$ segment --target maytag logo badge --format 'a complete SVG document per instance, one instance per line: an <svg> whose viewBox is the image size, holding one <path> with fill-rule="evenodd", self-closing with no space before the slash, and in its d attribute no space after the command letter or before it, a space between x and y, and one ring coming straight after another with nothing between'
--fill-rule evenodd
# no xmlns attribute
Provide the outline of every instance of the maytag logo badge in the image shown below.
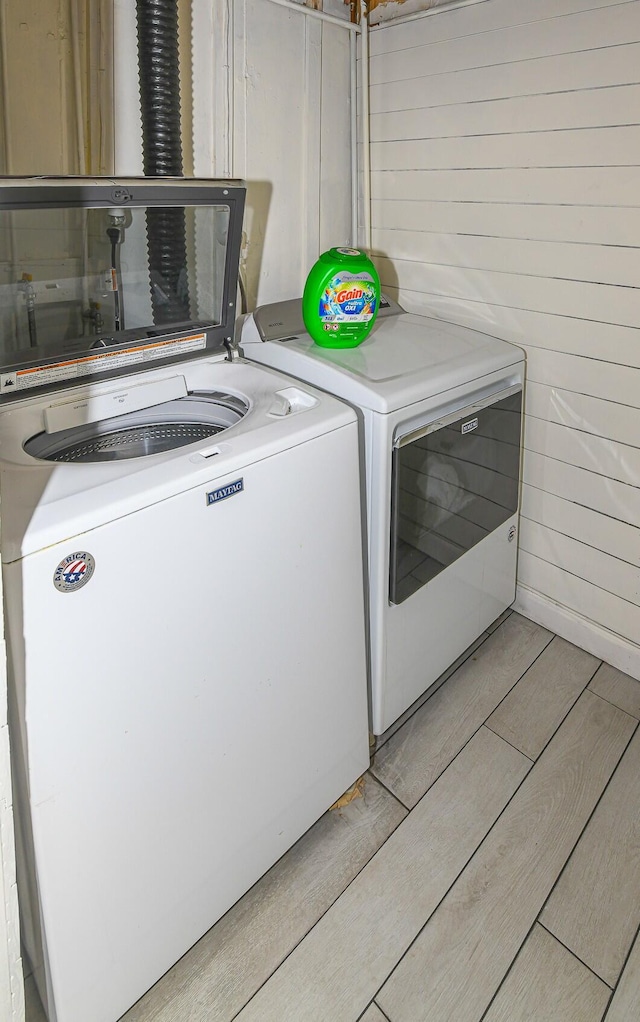
<svg viewBox="0 0 640 1022"><path fill-rule="evenodd" d="M207 493L206 498L207 505L212 505L237 494L244 490L243 478L241 478Z"/></svg>
<svg viewBox="0 0 640 1022"><path fill-rule="evenodd" d="M477 417L462 424L461 431L463 435L474 430L478 427L479 421Z"/></svg>

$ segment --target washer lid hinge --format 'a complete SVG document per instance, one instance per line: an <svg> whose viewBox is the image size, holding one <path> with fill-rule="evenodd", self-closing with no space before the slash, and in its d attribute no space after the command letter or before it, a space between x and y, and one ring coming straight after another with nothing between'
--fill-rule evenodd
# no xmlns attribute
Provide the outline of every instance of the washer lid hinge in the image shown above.
<svg viewBox="0 0 640 1022"><path fill-rule="evenodd" d="M240 357L237 345L234 344L231 338L225 338L223 342L224 346L227 351L227 360L231 362L238 361Z"/></svg>

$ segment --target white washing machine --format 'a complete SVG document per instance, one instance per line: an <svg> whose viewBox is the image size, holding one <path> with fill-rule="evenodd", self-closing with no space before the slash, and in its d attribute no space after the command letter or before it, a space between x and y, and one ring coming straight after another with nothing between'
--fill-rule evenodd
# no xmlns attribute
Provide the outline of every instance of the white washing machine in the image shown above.
<svg viewBox="0 0 640 1022"><path fill-rule="evenodd" d="M4 586L10 659L11 740L16 790L19 884L23 939L50 1022L115 1022L302 834L368 766L365 617L359 503L357 422L353 410L330 396L230 354L207 338L201 357L179 358L132 375L141 353L133 338L95 346L93 329L83 353L54 354L42 346L74 312L54 295L51 316L42 289L34 287L37 344L1 376L6 390L0 414L0 474ZM146 331L143 345L181 345L166 326ZM106 352L119 365L86 378L86 361ZM136 320L129 291L119 280L118 316ZM112 331L116 304L108 294L102 327ZM66 198L57 192L48 251ZM234 274L225 272L224 292L234 294ZM200 330L192 324L185 331L190 346ZM19 216L14 220L14 244L21 245ZM91 276L80 302L98 285ZM51 390L51 381L67 373L66 382ZM129 183L134 204L141 183ZM168 201L158 183L154 201Z"/></svg>
<svg viewBox="0 0 640 1022"><path fill-rule="evenodd" d="M364 464L368 557L371 724L374 735L383 735L515 598L524 353L517 347L480 332L433 319L408 314L385 297L370 337L354 349L330 349L317 346L305 331L299 300L259 308L242 323L240 342L247 358L291 374L351 403L361 419L361 456Z"/></svg>

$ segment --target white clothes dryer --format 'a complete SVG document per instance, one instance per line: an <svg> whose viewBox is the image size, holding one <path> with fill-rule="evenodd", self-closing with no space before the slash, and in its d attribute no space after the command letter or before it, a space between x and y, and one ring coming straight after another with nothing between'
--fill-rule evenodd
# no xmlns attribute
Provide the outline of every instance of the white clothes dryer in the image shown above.
<svg viewBox="0 0 640 1022"><path fill-rule="evenodd" d="M354 411L333 397L227 353L223 344L151 369L144 353L157 344L192 350L206 330L198 324L158 340L155 328L125 342L55 357L40 346L74 315L69 297L76 281L65 281L66 296L48 315L37 280L35 327L38 343L1 376L5 398L0 412L0 469L3 574L9 648L11 733L17 817L19 890L23 940L50 1022L114 1022L270 867L368 767L366 649L357 423ZM37 222L51 230L42 251L56 250L56 227L71 208L54 185L37 217L26 218L31 249ZM149 189L160 206L186 197L146 183L99 185L90 203L121 189ZM229 183L208 187L199 196L219 211L231 202ZM118 311L133 332L134 304L121 287ZM83 257L82 215L76 218L79 250L73 272ZM233 291L234 276L222 262L220 277ZM114 351L114 369L104 369L98 360ZM20 217L15 217L14 244L21 245ZM25 310L19 295L12 316Z"/></svg>
<svg viewBox="0 0 640 1022"><path fill-rule="evenodd" d="M384 297L371 335L358 348L334 349L317 346L304 329L300 300L260 307L243 321L239 341L247 358L291 374L349 402L358 412L361 428L361 456L364 466L368 562L371 728L376 737L384 734L515 598L524 354L518 347L477 331L437 320L405 313L397 304Z"/></svg>

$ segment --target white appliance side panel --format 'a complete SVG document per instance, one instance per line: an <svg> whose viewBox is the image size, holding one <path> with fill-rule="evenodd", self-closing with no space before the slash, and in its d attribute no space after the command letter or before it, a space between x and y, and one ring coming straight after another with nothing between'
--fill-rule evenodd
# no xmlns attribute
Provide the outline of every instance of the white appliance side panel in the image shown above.
<svg viewBox="0 0 640 1022"><path fill-rule="evenodd" d="M15 681L28 747L28 778L38 885L58 1022L113 1022L223 914L369 765L365 641L356 423L243 469L244 491L207 507L207 491L234 481L229 475L7 566ZM53 572L65 556L83 548L95 557L95 575L79 592L60 593L53 586Z"/></svg>
<svg viewBox="0 0 640 1022"><path fill-rule="evenodd" d="M374 687L372 698L373 731L381 735L464 651L515 599L517 539L509 540L509 531L518 522L515 514L400 605L386 605L386 666L384 683Z"/></svg>

